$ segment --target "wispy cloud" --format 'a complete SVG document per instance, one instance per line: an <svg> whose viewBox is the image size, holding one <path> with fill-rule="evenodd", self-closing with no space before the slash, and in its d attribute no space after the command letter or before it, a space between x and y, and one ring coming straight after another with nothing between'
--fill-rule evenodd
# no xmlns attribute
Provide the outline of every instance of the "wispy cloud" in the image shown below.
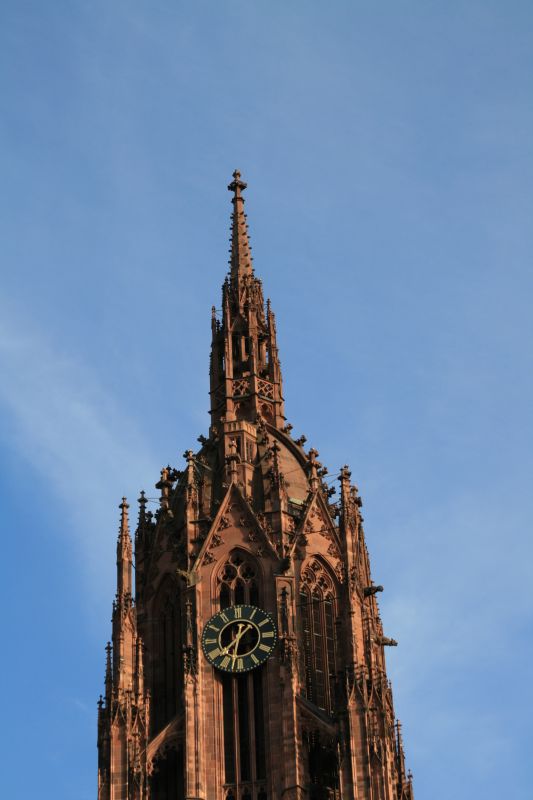
<svg viewBox="0 0 533 800"><path fill-rule="evenodd" d="M41 332L19 313L0 308L0 368L1 372L0 395L3 423L0 428L0 434L17 455L25 459L44 485L56 495L65 513L59 529L68 530L69 539L77 544L87 568L87 586L108 585L114 568L110 545L116 531L118 515L117 504L124 493L136 494L145 481L156 474L156 465L137 423L119 405L102 377L45 338ZM89 580L98 573L98 581Z"/></svg>
<svg viewBox="0 0 533 800"><path fill-rule="evenodd" d="M518 681L507 685L505 700L501 694L502 678L508 672L510 659L527 663L531 657L530 639L522 633L527 629L533 609L532 547L529 539L528 522L517 502L513 508L511 489L505 486L496 496L491 485L482 490L459 493L456 486L439 506L425 512L416 511L396 524L394 530L385 531L381 546L387 554L387 585L380 604L386 633L399 641L399 649L388 653L388 671L394 685L396 711L406 724L406 742L409 764L424 767L436 752L442 752L480 788L494 778L503 761L510 760L513 749L513 731L501 721L512 716L525 700Z"/></svg>

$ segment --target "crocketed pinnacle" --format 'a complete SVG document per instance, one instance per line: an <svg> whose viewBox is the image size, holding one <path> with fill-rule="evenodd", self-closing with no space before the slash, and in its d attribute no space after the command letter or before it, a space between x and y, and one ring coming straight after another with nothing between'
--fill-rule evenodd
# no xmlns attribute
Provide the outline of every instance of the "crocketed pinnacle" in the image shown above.
<svg viewBox="0 0 533 800"><path fill-rule="evenodd" d="M232 216L232 227L231 250L230 269L232 282L234 286L238 285L242 277L252 274L253 268L244 207L244 199L241 192L248 186L241 179L241 173L236 169L233 173L233 180L228 186L228 190L234 193L232 200L234 208Z"/></svg>

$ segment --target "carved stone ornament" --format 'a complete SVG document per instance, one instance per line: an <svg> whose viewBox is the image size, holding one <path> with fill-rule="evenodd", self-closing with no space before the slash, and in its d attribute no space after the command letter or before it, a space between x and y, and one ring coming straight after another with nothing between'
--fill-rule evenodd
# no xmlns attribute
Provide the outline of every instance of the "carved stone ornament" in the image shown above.
<svg viewBox="0 0 533 800"><path fill-rule="evenodd" d="M204 566L212 563L216 561L216 557L208 550L207 550L203 558L202 563Z"/></svg>
<svg viewBox="0 0 533 800"><path fill-rule="evenodd" d="M218 547L225 543L221 536L215 533L211 538L210 546L213 547Z"/></svg>

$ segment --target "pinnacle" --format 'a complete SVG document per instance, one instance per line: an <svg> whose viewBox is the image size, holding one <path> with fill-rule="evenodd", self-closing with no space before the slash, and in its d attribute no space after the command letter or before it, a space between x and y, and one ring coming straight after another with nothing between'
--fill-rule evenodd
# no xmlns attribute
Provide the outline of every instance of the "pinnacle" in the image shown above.
<svg viewBox="0 0 533 800"><path fill-rule="evenodd" d="M121 517L119 536L129 535L129 526L128 513L129 505L125 496L124 498L123 496L121 504L118 505L121 511Z"/></svg>
<svg viewBox="0 0 533 800"><path fill-rule="evenodd" d="M137 534L143 526L146 520L146 506L148 501L144 490L141 490L140 495L137 501L139 505L138 522L138 529Z"/></svg>

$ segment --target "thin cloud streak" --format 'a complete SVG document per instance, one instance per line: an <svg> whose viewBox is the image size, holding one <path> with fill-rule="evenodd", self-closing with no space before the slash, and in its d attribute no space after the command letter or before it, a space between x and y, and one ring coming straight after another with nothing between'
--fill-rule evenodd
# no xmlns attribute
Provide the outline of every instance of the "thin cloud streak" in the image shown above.
<svg viewBox="0 0 533 800"><path fill-rule="evenodd" d="M10 448L27 461L33 471L39 474L62 504L70 524L60 526L77 546L87 570L85 577L90 601L101 600L101 587L111 580L113 559L111 555L118 518L116 507L123 492L137 493L146 479L156 474L156 464L136 422L117 403L99 376L61 349L53 346L19 314L9 314L2 308L0 328L0 368L3 377L0 386L0 402L6 413L0 434Z"/></svg>

